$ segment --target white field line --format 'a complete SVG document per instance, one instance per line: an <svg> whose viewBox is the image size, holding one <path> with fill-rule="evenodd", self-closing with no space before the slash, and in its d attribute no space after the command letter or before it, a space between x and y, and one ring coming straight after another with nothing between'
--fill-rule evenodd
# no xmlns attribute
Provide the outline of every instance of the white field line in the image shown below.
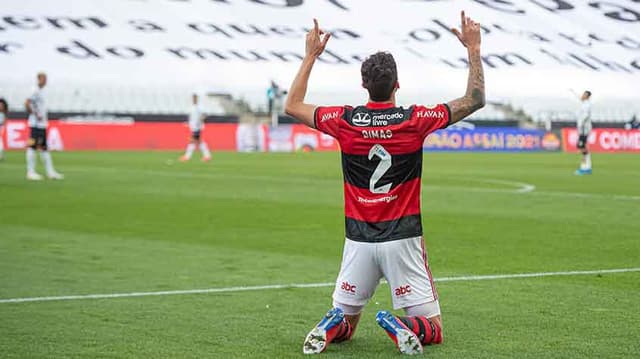
<svg viewBox="0 0 640 359"><path fill-rule="evenodd" d="M515 188L494 188L448 185L433 185L428 182L421 185L425 191L442 191L465 192L511 194L521 194L541 196L575 198L606 200L633 201L640 201L640 196L608 193L597 193L554 191L539 191L534 185L522 182L518 182L499 179L481 178L472 179L468 177L463 178L480 182L507 185ZM99 171L104 172L133 173L144 175L179 178L228 179L255 181L263 181L299 184L316 184L320 182L341 185L341 179L319 178L311 178L305 179L258 175L248 175L217 173L177 172L153 170L122 169L93 166L71 166L66 167L68 172L76 172L86 173ZM15 164L5 164L2 166L12 166Z"/></svg>
<svg viewBox="0 0 640 359"><path fill-rule="evenodd" d="M199 294L224 293L280 289L330 287L336 284L332 282L324 283L294 284L260 285L262 286L242 286L200 289L147 292L116 293L106 294L72 295L58 296L34 297L0 299L0 304L33 302L62 301L92 299L108 299L134 297L159 296ZM525 278L533 278L555 276L567 276L590 275L640 272L640 267L633 268L609 269L596 270L568 271L506 274L488 275L478 275L446 277L436 278L435 282L474 281Z"/></svg>

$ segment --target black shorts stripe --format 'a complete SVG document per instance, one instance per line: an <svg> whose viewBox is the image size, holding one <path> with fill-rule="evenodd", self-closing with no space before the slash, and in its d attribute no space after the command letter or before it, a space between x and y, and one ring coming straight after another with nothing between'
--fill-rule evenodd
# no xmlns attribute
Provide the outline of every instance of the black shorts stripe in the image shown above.
<svg viewBox="0 0 640 359"><path fill-rule="evenodd" d="M42 128L30 127L30 134L29 147L34 148L42 148L43 150L47 150L47 133L46 129Z"/></svg>
<svg viewBox="0 0 640 359"><path fill-rule="evenodd" d="M362 242L384 242L422 236L421 215L409 215L394 220L374 223L361 221L345 216L346 237L351 240Z"/></svg>
<svg viewBox="0 0 640 359"><path fill-rule="evenodd" d="M377 182L378 188L392 182L391 190L401 184L421 176L423 151L421 149L413 153L401 155L392 155L392 165ZM366 155L354 155L342 153L342 163L345 182L357 187L368 189L370 180L380 161L380 158L374 156L370 161Z"/></svg>
<svg viewBox="0 0 640 359"><path fill-rule="evenodd" d="M577 148L580 149L585 149L587 144L588 136L589 135L579 135L579 138L577 144Z"/></svg>

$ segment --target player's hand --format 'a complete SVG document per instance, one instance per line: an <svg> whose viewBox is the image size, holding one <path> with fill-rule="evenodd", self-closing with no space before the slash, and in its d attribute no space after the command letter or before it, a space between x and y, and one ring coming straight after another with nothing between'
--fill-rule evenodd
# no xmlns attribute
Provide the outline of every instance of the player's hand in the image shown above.
<svg viewBox="0 0 640 359"><path fill-rule="evenodd" d="M464 11L461 11L461 30L454 28L451 29L454 34L455 34L462 44L464 46L469 50L479 50L481 42L481 32L480 24L474 21L469 17L466 16Z"/></svg>
<svg viewBox="0 0 640 359"><path fill-rule="evenodd" d="M324 31L320 29L318 23L317 19L314 19L314 28L309 31L306 36L306 55L308 56L317 57L323 52L328 41L331 36L331 34ZM321 35L325 35L321 38Z"/></svg>

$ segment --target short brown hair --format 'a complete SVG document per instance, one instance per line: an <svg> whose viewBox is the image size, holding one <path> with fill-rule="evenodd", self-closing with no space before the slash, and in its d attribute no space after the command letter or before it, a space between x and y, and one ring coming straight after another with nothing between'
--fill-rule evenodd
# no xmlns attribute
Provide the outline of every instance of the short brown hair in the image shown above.
<svg viewBox="0 0 640 359"><path fill-rule="evenodd" d="M396 63L392 55L387 52L377 52L366 59L362 64L361 68L362 82L364 87L368 90L370 99L374 101L385 101L389 100L397 82L397 70Z"/></svg>

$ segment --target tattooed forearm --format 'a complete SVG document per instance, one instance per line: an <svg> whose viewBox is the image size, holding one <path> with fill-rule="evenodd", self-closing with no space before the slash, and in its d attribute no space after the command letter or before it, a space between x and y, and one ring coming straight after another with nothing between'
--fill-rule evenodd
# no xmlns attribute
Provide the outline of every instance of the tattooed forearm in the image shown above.
<svg viewBox="0 0 640 359"><path fill-rule="evenodd" d="M485 87L482 61L479 49L469 49L469 73L466 92L464 96L452 101L448 104L452 112L451 123L458 122L481 108L485 106Z"/></svg>
<svg viewBox="0 0 640 359"><path fill-rule="evenodd" d="M466 95L471 97L473 101L473 112L481 108L485 105L485 89L482 62L479 49L469 51L469 76Z"/></svg>

